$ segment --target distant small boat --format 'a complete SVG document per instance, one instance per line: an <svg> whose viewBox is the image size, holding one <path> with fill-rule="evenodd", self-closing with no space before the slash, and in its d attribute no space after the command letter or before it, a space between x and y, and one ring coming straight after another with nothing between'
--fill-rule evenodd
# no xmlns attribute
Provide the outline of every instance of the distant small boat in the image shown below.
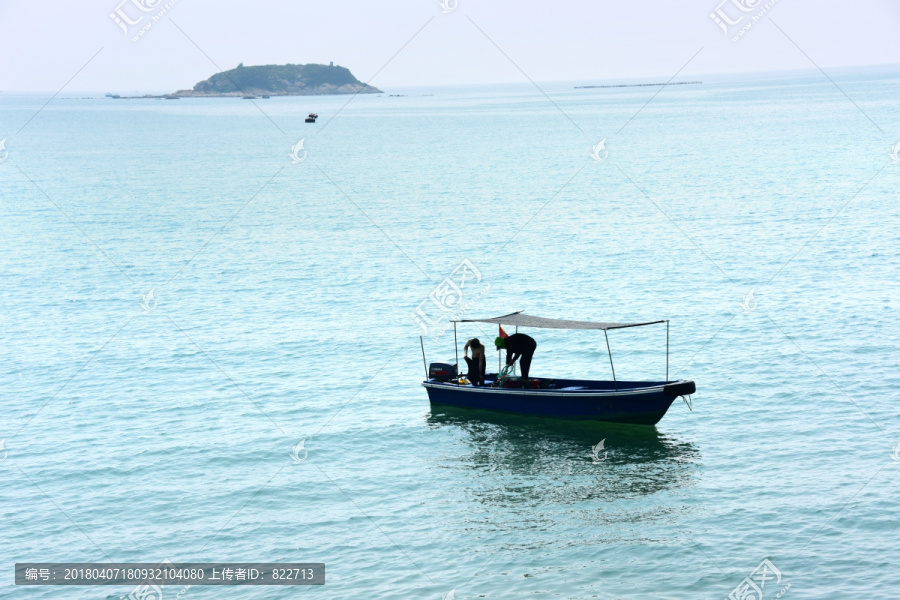
<svg viewBox="0 0 900 600"><path fill-rule="evenodd" d="M264 95L260 97L264 99L268 99L271 97L268 95Z"/></svg>
<svg viewBox="0 0 900 600"><path fill-rule="evenodd" d="M306 123L315 123L318 116L316 113L310 113L306 119L305 120Z"/></svg>
<svg viewBox="0 0 900 600"><path fill-rule="evenodd" d="M247 99L251 100L259 98L257 96L247 95L242 98L243 99Z"/></svg>

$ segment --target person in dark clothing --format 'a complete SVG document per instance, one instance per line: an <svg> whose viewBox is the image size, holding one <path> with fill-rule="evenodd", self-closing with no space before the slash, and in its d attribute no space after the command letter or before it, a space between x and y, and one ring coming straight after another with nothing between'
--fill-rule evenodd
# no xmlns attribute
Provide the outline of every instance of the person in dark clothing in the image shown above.
<svg viewBox="0 0 900 600"><path fill-rule="evenodd" d="M477 338L473 338L468 341L464 347L464 358L468 366L468 378L473 386L484 385L484 377L486 366L485 347ZM468 354L470 347L472 351L471 359Z"/></svg>
<svg viewBox="0 0 900 600"><path fill-rule="evenodd" d="M528 378L532 358L537 346L536 341L528 335L517 333L504 338L498 336L495 340L495 345L498 349L506 349L507 353L506 364L511 366L518 359L520 359L520 366L523 378Z"/></svg>

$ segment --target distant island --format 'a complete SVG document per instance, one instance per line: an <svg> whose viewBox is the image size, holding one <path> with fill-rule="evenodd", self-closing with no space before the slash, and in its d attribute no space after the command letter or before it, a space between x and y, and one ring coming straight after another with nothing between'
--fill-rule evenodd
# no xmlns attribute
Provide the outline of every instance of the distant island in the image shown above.
<svg viewBox="0 0 900 600"><path fill-rule="evenodd" d="M368 93L383 93L380 89L361 82L353 76L349 69L332 64L298 64L251 66L246 67L241 63L236 68L218 73L188 89L160 96L149 95L141 96L120 96L107 93L107 97L119 99L150 98L172 99L198 97L254 97L347 94Z"/></svg>
<svg viewBox="0 0 900 600"><path fill-rule="evenodd" d="M585 89L608 88L640 87L651 86L682 85L687 85L702 84L702 81L687 81L685 82L653 83L625 84L603 85L597 85L575 86L575 89Z"/></svg>

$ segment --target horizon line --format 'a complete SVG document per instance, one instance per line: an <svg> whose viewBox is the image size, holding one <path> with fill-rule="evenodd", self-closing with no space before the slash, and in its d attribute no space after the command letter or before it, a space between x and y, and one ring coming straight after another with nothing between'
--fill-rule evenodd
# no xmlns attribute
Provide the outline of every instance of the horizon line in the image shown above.
<svg viewBox="0 0 900 600"><path fill-rule="evenodd" d="M819 69L812 67L796 69L758 70L744 71L723 71L683 75L692 80L704 77L711 77L798 73L820 73ZM387 84L396 88L435 88L524 85L531 87L533 83L526 81L498 81L488 82L413 84L404 83L398 84ZM665 79L665 75L609 78L570 79L558 80L536 80L542 84L557 84L595 82L599 84L638 80L645 80L652 83L656 79ZM849 70L896 67L900 68L900 62L889 62L827 67L833 70ZM0 90L0 94L57 94L61 92L50 90ZM104 94L113 92L108 89L102 90L74 89L66 93L73 94ZM160 90L137 90L131 93L140 94L171 94L176 92ZM284 63L288 64L321 64L319 63ZM249 65L253 66L273 66L271 65ZM369 85L373 84L360 81Z"/></svg>

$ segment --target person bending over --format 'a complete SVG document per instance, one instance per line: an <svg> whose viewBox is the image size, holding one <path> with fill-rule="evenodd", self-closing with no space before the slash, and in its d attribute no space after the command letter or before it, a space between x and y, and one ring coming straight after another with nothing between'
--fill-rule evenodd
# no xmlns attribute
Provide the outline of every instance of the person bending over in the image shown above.
<svg viewBox="0 0 900 600"><path fill-rule="evenodd" d="M468 341L464 347L464 358L468 366L468 378L473 385L484 385L484 378L486 367L485 347L477 338L473 338ZM467 356L470 349L472 350L472 357Z"/></svg>
<svg viewBox="0 0 900 600"><path fill-rule="evenodd" d="M537 346L536 341L531 337L522 333L517 333L504 338L498 336L495 340L495 345L498 349L507 349L506 365L511 365L518 359L520 359L520 366L523 378L528 378L531 364L532 358Z"/></svg>

